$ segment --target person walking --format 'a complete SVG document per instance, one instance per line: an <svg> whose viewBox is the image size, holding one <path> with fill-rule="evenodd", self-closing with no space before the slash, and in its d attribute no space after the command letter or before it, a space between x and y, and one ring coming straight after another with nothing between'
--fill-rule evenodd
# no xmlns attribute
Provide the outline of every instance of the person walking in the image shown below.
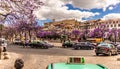
<svg viewBox="0 0 120 69"><path fill-rule="evenodd" d="M2 41L3 51L4 52L8 51L7 50L7 41Z"/></svg>
<svg viewBox="0 0 120 69"><path fill-rule="evenodd" d="M25 39L25 47L28 47L29 43L29 42L28 38L26 41Z"/></svg>

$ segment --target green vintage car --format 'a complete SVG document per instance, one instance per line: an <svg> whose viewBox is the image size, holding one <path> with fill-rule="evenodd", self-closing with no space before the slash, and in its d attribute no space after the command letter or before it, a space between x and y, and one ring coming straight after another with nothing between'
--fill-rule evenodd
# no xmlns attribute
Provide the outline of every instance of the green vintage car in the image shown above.
<svg viewBox="0 0 120 69"><path fill-rule="evenodd" d="M48 65L46 69L108 69L108 68L100 64L85 64L85 62L84 58L74 57L70 57L67 63L52 63Z"/></svg>
<svg viewBox="0 0 120 69"><path fill-rule="evenodd" d="M73 46L73 42L71 41L65 41L62 45L63 48L72 47Z"/></svg>

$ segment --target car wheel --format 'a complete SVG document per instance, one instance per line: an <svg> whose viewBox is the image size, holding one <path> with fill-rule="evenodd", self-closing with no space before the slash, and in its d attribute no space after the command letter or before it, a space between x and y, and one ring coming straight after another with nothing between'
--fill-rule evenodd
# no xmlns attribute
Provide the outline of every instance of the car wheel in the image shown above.
<svg viewBox="0 0 120 69"><path fill-rule="evenodd" d="M96 56L99 56L99 53L96 53Z"/></svg>
<svg viewBox="0 0 120 69"><path fill-rule="evenodd" d="M108 56L111 56L112 54L112 52L109 52Z"/></svg>
<svg viewBox="0 0 120 69"><path fill-rule="evenodd" d="M47 45L45 49L48 49Z"/></svg>
<svg viewBox="0 0 120 69"><path fill-rule="evenodd" d="M118 55L118 53L117 51L115 55Z"/></svg>
<svg viewBox="0 0 120 69"><path fill-rule="evenodd" d="M77 50L77 48L74 48L74 50Z"/></svg>
<svg viewBox="0 0 120 69"><path fill-rule="evenodd" d="M80 47L76 48L79 50L82 48Z"/></svg>
<svg viewBox="0 0 120 69"><path fill-rule="evenodd" d="M95 48L91 47L91 51L92 50Z"/></svg>
<svg viewBox="0 0 120 69"><path fill-rule="evenodd" d="M41 46L42 49L45 47Z"/></svg>
<svg viewBox="0 0 120 69"><path fill-rule="evenodd" d="M66 44L64 47L65 48L67 48Z"/></svg>

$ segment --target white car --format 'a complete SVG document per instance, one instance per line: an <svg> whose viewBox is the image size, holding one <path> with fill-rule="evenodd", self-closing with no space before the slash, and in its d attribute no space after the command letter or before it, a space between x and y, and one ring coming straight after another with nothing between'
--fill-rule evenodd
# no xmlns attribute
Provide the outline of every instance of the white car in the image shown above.
<svg viewBox="0 0 120 69"><path fill-rule="evenodd" d="M22 41L20 39L16 39L12 42L15 44L20 44Z"/></svg>

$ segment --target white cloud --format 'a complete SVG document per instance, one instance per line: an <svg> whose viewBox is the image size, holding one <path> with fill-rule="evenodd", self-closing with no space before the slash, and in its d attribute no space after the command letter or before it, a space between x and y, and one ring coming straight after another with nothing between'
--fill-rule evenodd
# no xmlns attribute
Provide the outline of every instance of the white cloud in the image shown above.
<svg viewBox="0 0 120 69"><path fill-rule="evenodd" d="M88 9L86 10L95 9L93 8L101 9L102 7L103 11L106 11L106 8L110 6L111 5L115 5L119 3L120 3L120 0L84 0L86 1L82 0L64 0L66 3L70 1L73 2L71 4L76 7L83 9Z"/></svg>
<svg viewBox="0 0 120 69"><path fill-rule="evenodd" d="M96 15L100 15L99 14L97 11L96 13L84 11L83 12L78 10L68 10L68 7L64 5L66 5L66 3L71 3L72 5L72 1L65 2L61 0L44 0L42 1L46 4L43 6L38 10L34 12L37 17L42 20L44 20L48 18L49 19L63 20L64 19L73 19L82 20L82 18L88 18Z"/></svg>
<svg viewBox="0 0 120 69"><path fill-rule="evenodd" d="M113 10L114 9L111 5L111 7L109 7L109 10Z"/></svg>
<svg viewBox="0 0 120 69"><path fill-rule="evenodd" d="M107 15L106 15L101 19L104 20L113 19L120 18L120 13L112 13Z"/></svg>

